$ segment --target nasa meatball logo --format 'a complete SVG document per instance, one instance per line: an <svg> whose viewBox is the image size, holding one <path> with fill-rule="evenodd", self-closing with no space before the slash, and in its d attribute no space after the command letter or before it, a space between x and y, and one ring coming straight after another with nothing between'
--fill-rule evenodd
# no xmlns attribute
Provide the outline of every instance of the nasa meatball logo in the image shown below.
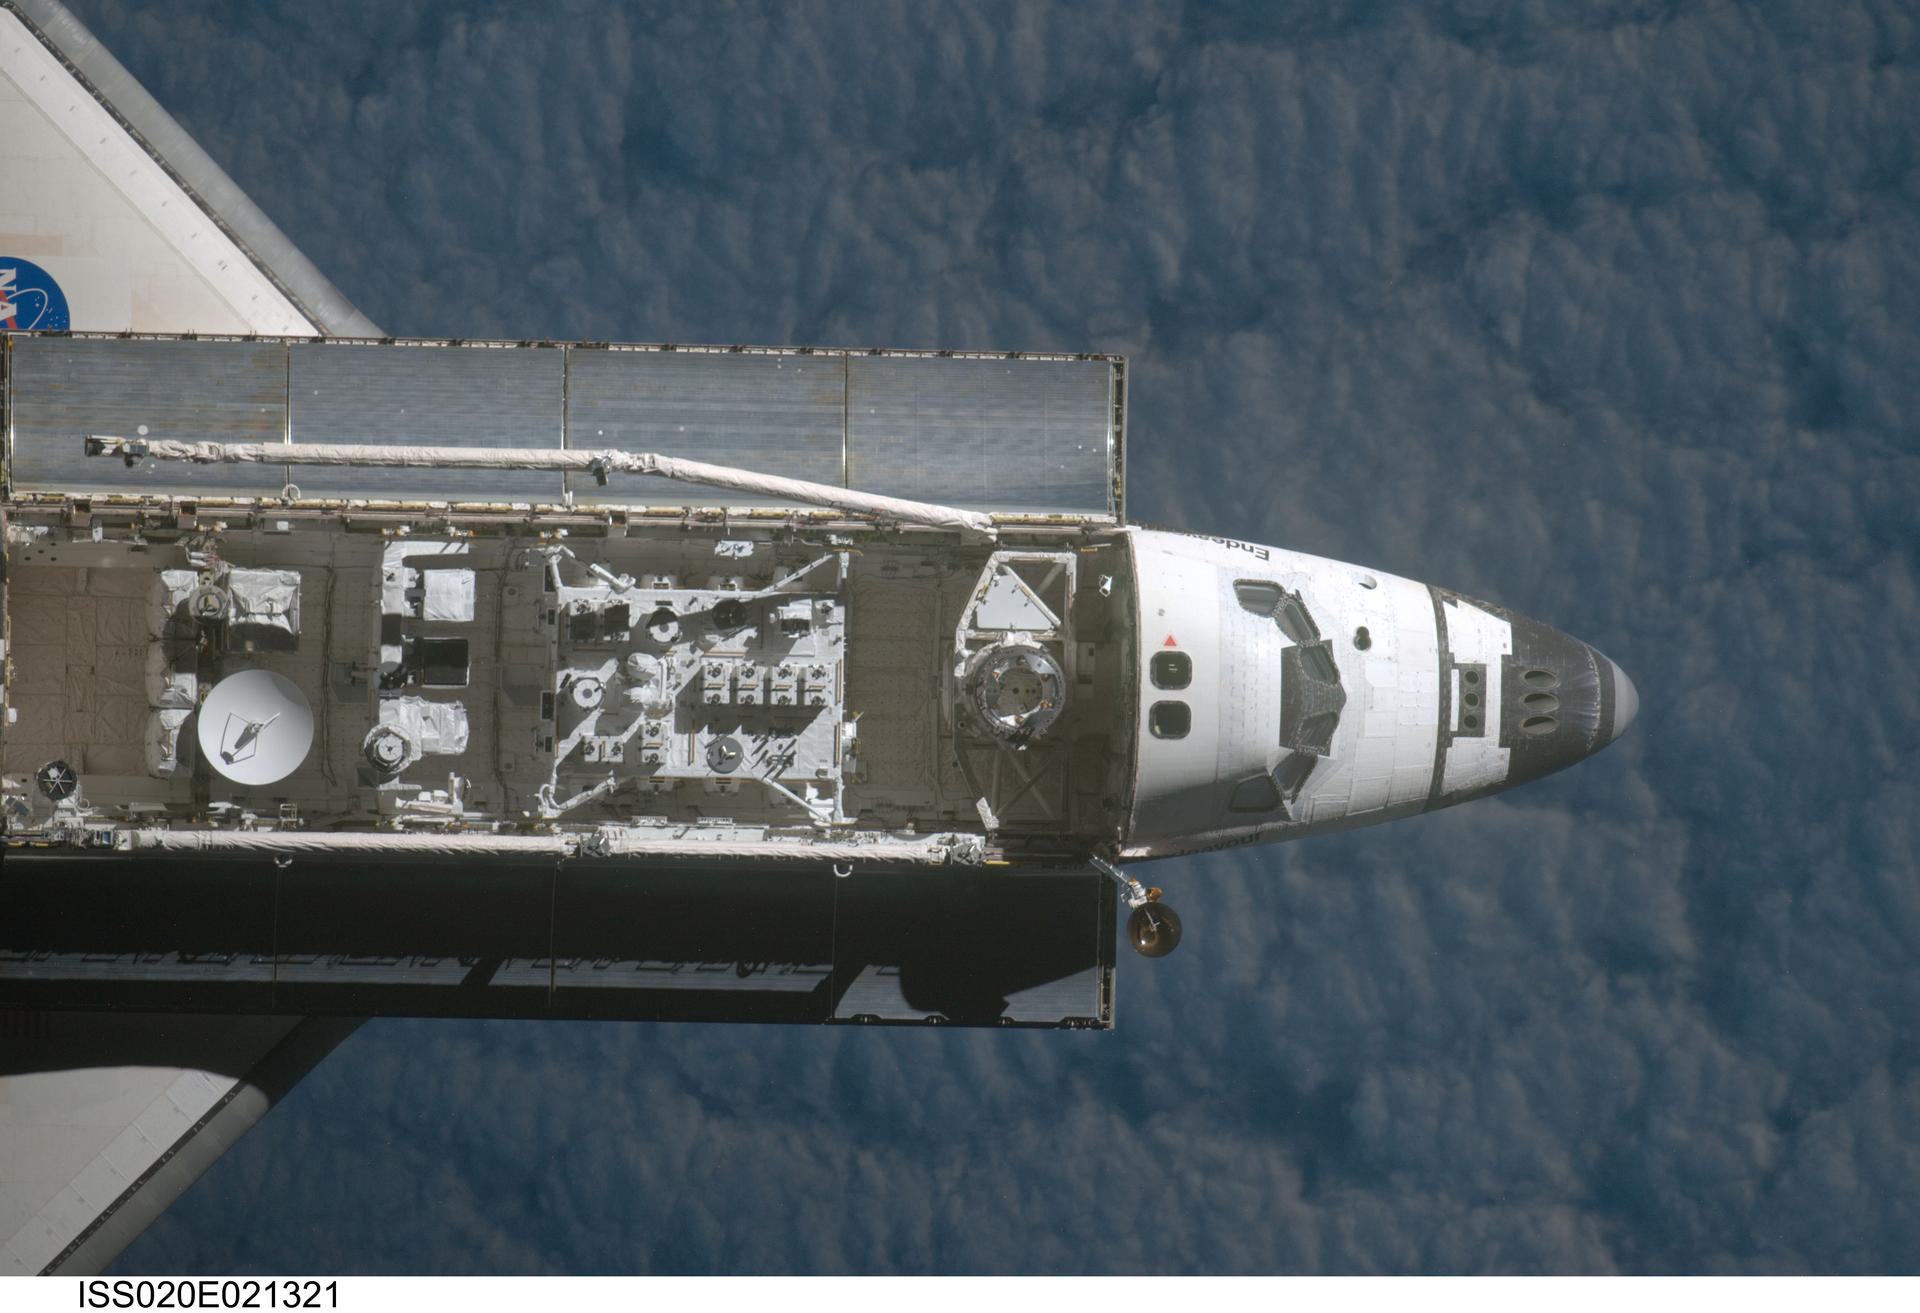
<svg viewBox="0 0 1920 1313"><path fill-rule="evenodd" d="M58 284L48 272L32 262L0 254L0 330L19 331L65 331L71 326L67 301Z"/></svg>

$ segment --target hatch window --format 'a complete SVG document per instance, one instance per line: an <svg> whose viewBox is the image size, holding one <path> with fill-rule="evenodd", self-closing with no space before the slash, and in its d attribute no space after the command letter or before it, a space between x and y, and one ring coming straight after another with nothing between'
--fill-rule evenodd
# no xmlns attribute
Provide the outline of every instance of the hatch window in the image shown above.
<svg viewBox="0 0 1920 1313"><path fill-rule="evenodd" d="M1151 676L1154 686L1165 689L1183 689L1191 685L1192 661L1186 653L1178 651L1161 651L1154 655L1150 663Z"/></svg>
<svg viewBox="0 0 1920 1313"><path fill-rule="evenodd" d="M1166 739L1184 738L1189 732L1191 727L1191 710L1185 701L1169 700L1153 703L1149 715L1149 729L1155 737Z"/></svg>

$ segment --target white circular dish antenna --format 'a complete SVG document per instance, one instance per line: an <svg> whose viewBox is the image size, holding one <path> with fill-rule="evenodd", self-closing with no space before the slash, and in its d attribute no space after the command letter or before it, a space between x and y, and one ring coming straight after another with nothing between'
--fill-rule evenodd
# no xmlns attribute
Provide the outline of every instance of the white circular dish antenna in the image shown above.
<svg viewBox="0 0 1920 1313"><path fill-rule="evenodd" d="M312 746L314 726L310 704L299 687L286 678L267 670L248 670L227 677L214 686L199 711L197 735L201 752L214 771L237 785L266 785L282 780L299 768Z"/></svg>

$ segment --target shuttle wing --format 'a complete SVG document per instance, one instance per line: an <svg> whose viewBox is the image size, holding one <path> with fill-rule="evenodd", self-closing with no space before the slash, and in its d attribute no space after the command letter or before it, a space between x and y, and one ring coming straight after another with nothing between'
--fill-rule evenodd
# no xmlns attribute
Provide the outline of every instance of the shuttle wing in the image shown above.
<svg viewBox="0 0 1920 1313"><path fill-rule="evenodd" d="M135 80L56 0L0 0L0 296L13 312L0 311L0 328L195 333L380 336L380 331L341 295Z"/></svg>
<svg viewBox="0 0 1920 1313"><path fill-rule="evenodd" d="M0 1012L0 1276L42 1274L84 1275L98 1272L359 1023L357 1019L88 1013Z"/></svg>
<svg viewBox="0 0 1920 1313"><path fill-rule="evenodd" d="M0 0L0 330L380 336L382 332L344 298L57 0ZM0 1274L98 1271L358 1022L354 1020L0 1012Z"/></svg>

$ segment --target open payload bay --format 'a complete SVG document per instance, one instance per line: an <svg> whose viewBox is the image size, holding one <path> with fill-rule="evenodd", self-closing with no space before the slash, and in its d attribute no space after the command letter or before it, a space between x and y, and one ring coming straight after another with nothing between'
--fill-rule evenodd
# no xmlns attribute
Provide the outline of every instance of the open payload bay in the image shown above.
<svg viewBox="0 0 1920 1313"><path fill-rule="evenodd" d="M1127 704L1130 588L1121 509L1125 365L1108 357L494 343L308 341L54 334L5 337L7 732L0 756L9 833L160 852L297 851L805 859L841 867L1067 862L1119 836L1128 790Z"/></svg>
<svg viewBox="0 0 1920 1313"><path fill-rule="evenodd" d="M106 522L97 537L15 519L9 525L10 723L0 755L12 833L99 832L102 845L203 853L229 848L406 850L733 857L779 854L845 864L910 866L1063 859L1118 837L1130 755L1111 727L1123 723L1131 638L1124 543L1083 544L1067 550L839 543L759 529L740 536L650 528L522 535L471 530L429 538L402 525L362 526L322 514L195 530Z"/></svg>

